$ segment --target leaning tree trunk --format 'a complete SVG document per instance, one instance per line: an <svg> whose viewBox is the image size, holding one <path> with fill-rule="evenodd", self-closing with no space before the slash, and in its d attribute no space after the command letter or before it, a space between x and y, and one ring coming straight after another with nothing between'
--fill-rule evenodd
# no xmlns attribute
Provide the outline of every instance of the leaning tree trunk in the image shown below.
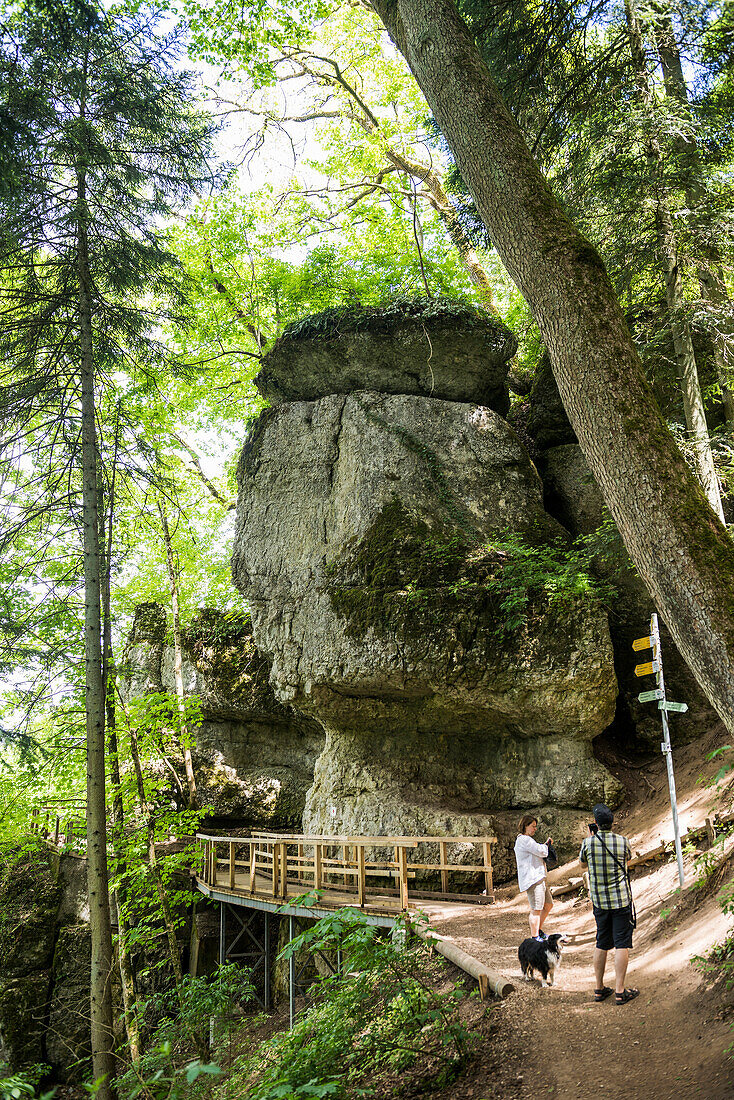
<svg viewBox="0 0 734 1100"><path fill-rule="evenodd" d="M648 186L649 198L654 211L658 251L663 272L668 309L670 314L676 364L683 401L686 424L692 444L696 469L709 503L723 523L724 519L718 480L713 459L690 327L686 315L680 262L672 215L667 203L663 175L663 156L656 134L649 132L647 139L646 156L650 173ZM632 0L626 0L625 7L628 37L637 99L651 117L653 103L647 73L641 28Z"/></svg>
<svg viewBox="0 0 734 1100"><path fill-rule="evenodd" d="M734 548L685 463L658 410L603 263L597 253L565 215L540 172L452 0L373 0L373 5L408 62L445 137L503 263L528 302L549 352L562 400L591 469L630 554L688 664L729 729L734 731Z"/></svg>
<svg viewBox="0 0 734 1100"><path fill-rule="evenodd" d="M90 1010L92 1059L94 1079L101 1082L97 1095L103 1100L112 1100L115 1065L111 982L113 962L106 843L105 752L105 691L102 666L100 582L101 578L97 494L98 455L95 414L91 289L86 216L86 182L84 170L77 172L78 224L78 254L80 362L82 417L82 486L84 541L86 750L87 760L87 805L86 816L91 945Z"/></svg>

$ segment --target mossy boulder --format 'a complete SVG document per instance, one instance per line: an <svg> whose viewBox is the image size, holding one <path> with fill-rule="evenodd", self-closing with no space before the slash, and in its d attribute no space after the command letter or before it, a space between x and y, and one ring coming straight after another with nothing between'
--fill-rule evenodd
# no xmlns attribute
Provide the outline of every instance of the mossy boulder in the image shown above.
<svg viewBox="0 0 734 1100"><path fill-rule="evenodd" d="M45 1061L45 1046L48 1004L51 976L49 970L39 970L8 980L0 979L0 1067L4 1064L17 1072L25 1066L36 1065Z"/></svg>
<svg viewBox="0 0 734 1100"><path fill-rule="evenodd" d="M20 855L6 855L0 871L0 1063L5 1062L14 1069L45 1061L45 1035L52 965L57 931L56 921L62 892L57 880L55 855L44 845L29 837Z"/></svg>
<svg viewBox="0 0 734 1100"><path fill-rule="evenodd" d="M313 780L313 765L323 745L323 729L276 698L269 682L270 663L254 644L250 614L202 609L185 629L182 638L182 668L185 694L199 697L200 713L194 734L193 758L200 804L218 818L229 818L244 826L296 828L300 823L307 792ZM127 698L162 692L175 696L174 655L172 639L165 628L165 610L157 604L163 617L164 629L147 639L139 634L137 613L127 652L123 691ZM143 621L157 618L150 613L150 605L144 605Z"/></svg>
<svg viewBox="0 0 734 1100"><path fill-rule="evenodd" d="M278 698L317 718L328 734L305 811L304 825L317 831L411 832L451 820L453 832L493 831L487 815L510 806L552 802L575 807L618 796L618 788L593 757L590 741L614 719L616 689L606 612L580 576L573 580L567 533L544 513L541 482L520 441L504 420L487 408L414 396L362 392L278 406L255 426L257 445L244 447L239 468L240 491L232 575L250 605L256 642L272 661L270 680Z"/></svg>
<svg viewBox="0 0 734 1100"><path fill-rule="evenodd" d="M47 1048L47 1059L63 1081L75 1081L84 1078L91 1054L89 1022L91 947L91 937L89 925L64 926L60 930L53 961L53 989L49 1007Z"/></svg>
<svg viewBox="0 0 734 1100"><path fill-rule="evenodd" d="M17 979L51 967L56 935L56 922L62 891L57 879L56 857L45 845L28 840L26 851L19 857L7 860L0 871L0 979Z"/></svg>
<svg viewBox="0 0 734 1100"><path fill-rule="evenodd" d="M467 304L420 299L383 308L357 306L313 316L286 330L265 358L255 383L260 393L273 404L365 390L394 394L410 394L485 405L504 415L509 408L508 363L517 350L517 338L496 318Z"/></svg>

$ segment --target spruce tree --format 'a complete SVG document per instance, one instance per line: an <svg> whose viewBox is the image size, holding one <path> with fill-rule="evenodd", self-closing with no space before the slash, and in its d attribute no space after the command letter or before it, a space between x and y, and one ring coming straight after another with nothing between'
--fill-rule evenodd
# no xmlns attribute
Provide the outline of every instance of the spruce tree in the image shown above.
<svg viewBox="0 0 734 1100"><path fill-rule="evenodd" d="M180 30L163 32L154 8L138 7L132 15L106 10L90 0L31 0L5 6L1 23L0 186L0 360L2 364L0 407L5 429L4 461L20 461L29 447L51 467L68 467L67 497L84 544L88 877L92 939L91 1030L94 1075L103 1098L112 1096L114 1072L111 991L112 954L107 871L104 741L105 707L100 600L101 567L98 491L101 480L97 417L101 392L135 376L156 374L168 361L156 327L175 318L182 301L179 267L160 233L164 218L210 179L208 165L213 130L209 119L196 109L191 77L177 67Z"/></svg>

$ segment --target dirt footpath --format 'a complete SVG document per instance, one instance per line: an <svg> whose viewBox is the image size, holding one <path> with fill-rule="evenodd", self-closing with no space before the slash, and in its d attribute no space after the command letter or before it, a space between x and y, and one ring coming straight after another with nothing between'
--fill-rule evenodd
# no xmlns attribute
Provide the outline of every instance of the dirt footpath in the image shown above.
<svg viewBox="0 0 734 1100"><path fill-rule="evenodd" d="M595 1004L592 959L596 927L588 897L557 898L544 930L570 935L553 989L523 981L517 957L518 943L529 934L526 898L508 890L494 906L465 906L450 918L437 905L429 908L434 929L515 982L515 992L491 1010L495 1027L487 1054L462 1084L441 1094L441 1100L518 1100L544 1095L567 1100L676 1100L734 1100L734 992L711 988L690 960L726 937L729 925L716 900L721 884L732 879L734 854L708 889L697 889L694 859L685 860L686 888L680 895L675 860L651 864L631 872L638 921L626 984L640 988L640 996L625 1006L616 1006L614 998ZM623 783L628 794L615 827L631 839L633 852L647 851L673 836L665 764L661 757L639 764L620 758L610 746L604 761ZM700 779L713 776L721 761L706 762L706 754L727 740L719 726L705 738L674 751L681 829L700 827L714 807L731 807L733 782L730 776L711 787ZM580 870L569 866L550 875L555 883ZM605 984L614 985L613 956L610 952Z"/></svg>
<svg viewBox="0 0 734 1100"><path fill-rule="evenodd" d="M552 990L522 979L517 958L517 944L528 932L525 895L487 907L467 906L447 920L438 906L430 907L431 925L440 933L515 982L516 991L492 1011L496 1023L494 1067L455 1095L510 1100L546 1095L571 1100L682 1100L698 1096L711 1100L734 1099L734 1057L725 1050L734 1045L734 1015L718 994L713 994L689 959L726 936L727 923L713 895L699 901L701 892L688 889L682 902L674 892L678 882L674 863L655 866L632 882L639 919L626 983L640 988L640 996L625 1006L617 1006L612 998L600 1004L594 1003L591 962L594 943L594 920L588 899L557 899L546 925L546 932L561 931L571 936ZM614 985L613 956L609 954L606 984Z"/></svg>

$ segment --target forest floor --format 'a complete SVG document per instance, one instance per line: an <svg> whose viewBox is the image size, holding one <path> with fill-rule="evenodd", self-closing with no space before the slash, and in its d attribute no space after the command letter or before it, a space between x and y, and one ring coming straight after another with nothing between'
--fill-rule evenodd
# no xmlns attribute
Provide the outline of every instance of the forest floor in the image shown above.
<svg viewBox="0 0 734 1100"><path fill-rule="evenodd" d="M692 1096L716 1100L734 1099L734 993L721 981L713 984L691 960L724 939L730 925L716 898L734 873L734 854L704 882L691 854L685 858L685 888L680 893L675 859L645 865L632 874L638 921L626 984L640 988L640 997L621 1007L611 999L595 1004L592 959L595 927L589 899L572 895L556 899L544 930L563 932L570 937L553 989L522 980L517 957L518 942L528 934L526 897L511 888L499 891L497 903L490 907L465 906L448 920L437 905L428 908L432 928L514 982L516 990L490 1010L491 1028L467 1074L448 1088L429 1094L437 1100L519 1100L539 1096L576 1100L682 1100ZM608 749L604 762L624 781L628 796L614 827L631 838L633 851L646 851L673 835L665 767L662 756L641 766L619 759ZM730 809L734 788L721 781L715 791L700 782L706 752L725 741L720 728L708 738L674 752L681 830L701 825L713 809ZM552 872L552 881L563 880L580 865L572 864ZM613 955L610 951L606 981L613 986ZM718 762L707 766L710 774L718 769Z"/></svg>

